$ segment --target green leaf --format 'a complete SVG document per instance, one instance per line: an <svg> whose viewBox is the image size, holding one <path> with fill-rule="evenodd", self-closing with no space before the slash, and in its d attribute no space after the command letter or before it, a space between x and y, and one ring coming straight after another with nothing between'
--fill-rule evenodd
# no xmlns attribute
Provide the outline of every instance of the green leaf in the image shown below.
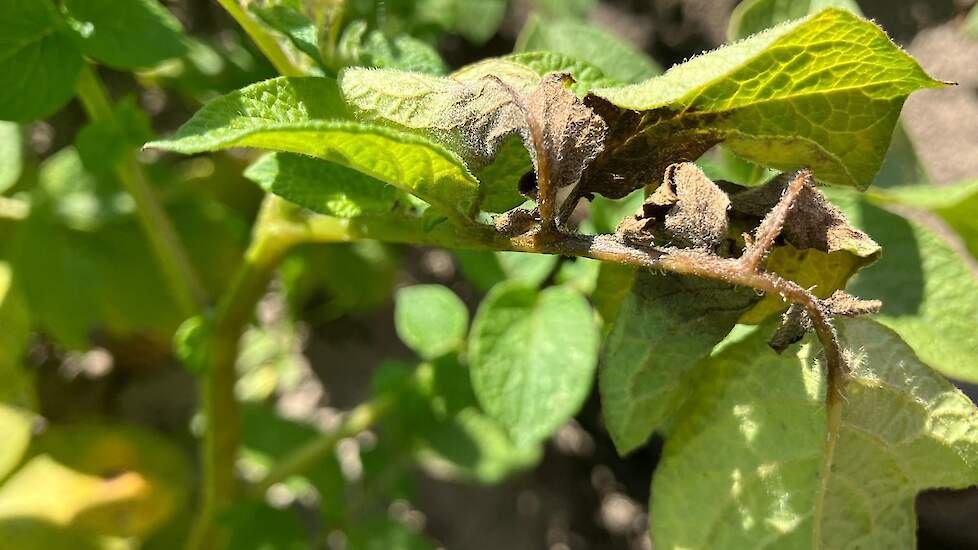
<svg viewBox="0 0 978 550"><path fill-rule="evenodd" d="M570 73L576 82L572 87L575 93L582 96L594 88L613 86L622 83L606 75L601 69L587 61L583 61L569 55L550 51L533 51L506 56L500 59L523 65L537 72L541 77L552 72Z"/></svg>
<svg viewBox="0 0 978 550"><path fill-rule="evenodd" d="M26 122L44 118L56 111L74 96L76 83L82 68L83 59L72 38L62 25L53 3L44 1L0 0L0 84L0 120Z"/></svg>
<svg viewBox="0 0 978 550"><path fill-rule="evenodd" d="M231 538L227 545L227 550L304 550L308 548L308 537L302 523L296 513L292 510L275 508L263 502L253 501L241 501L228 508L218 517L217 522L231 533Z"/></svg>
<svg viewBox="0 0 978 550"><path fill-rule="evenodd" d="M455 9L453 29L469 41L479 44L485 43L494 35L502 22L505 15L509 0L455 0L451 3Z"/></svg>
<svg viewBox="0 0 978 550"><path fill-rule="evenodd" d="M646 270L640 270L630 292L624 301L602 351L599 381L605 424L620 454L624 454L644 444L651 434L665 424L681 403L686 394L682 389L685 377L733 328L741 314L758 299L752 291L708 280L676 275L658 275Z"/></svg>
<svg viewBox="0 0 978 550"><path fill-rule="evenodd" d="M353 529L349 532L350 542L350 548L358 550L434 550L435 546L421 534L392 519L382 518L364 522Z"/></svg>
<svg viewBox="0 0 978 550"><path fill-rule="evenodd" d="M564 287L552 287L542 291L516 283L495 287L480 305L473 324L468 355L474 392L483 409L504 426L517 444L523 446L545 439L579 410L590 391L597 360L599 337L592 310L585 299L575 291Z"/></svg>
<svg viewBox="0 0 978 550"><path fill-rule="evenodd" d="M7 262L0 261L0 328L0 392L0 404L10 404L28 408L36 408L36 398L33 386L33 378L21 364L22 355L26 352L29 341L31 324L31 313L27 302L20 289L15 285L14 274ZM4 476L0 466L0 479Z"/></svg>
<svg viewBox="0 0 978 550"><path fill-rule="evenodd" d="M403 342L425 359L433 359L461 348L468 328L468 311L464 303L447 287L440 285L416 285L400 289L396 294L394 318L397 334Z"/></svg>
<svg viewBox="0 0 978 550"><path fill-rule="evenodd" d="M0 121L0 195L19 181L23 166L23 139L20 127L17 123Z"/></svg>
<svg viewBox="0 0 978 550"><path fill-rule="evenodd" d="M875 318L899 334L915 351L922 360L947 376L978 383L978 342L975 338L974 319L978 319L978 280L965 262L943 239L922 223L893 214L855 196L838 192L830 195L854 224L873 236L880 244L885 252L879 262L857 274L848 286L849 293L864 299L877 299L883 302L882 310Z"/></svg>
<svg viewBox="0 0 978 550"><path fill-rule="evenodd" d="M81 47L86 54L109 66L122 69L130 69L150 66L187 53L187 47L180 24L157 0L65 0L65 7L70 17L70 23L80 38Z"/></svg>
<svg viewBox="0 0 978 550"><path fill-rule="evenodd" d="M515 52L547 51L559 53L588 63L598 68L605 74L619 82L628 83L640 82L661 72L660 68L647 56L613 34L592 24L569 18L559 17L545 18L534 14L528 21L518 37Z"/></svg>
<svg viewBox="0 0 978 550"><path fill-rule="evenodd" d="M965 21L965 31L969 36L974 37L978 37L978 8L973 7L969 13Z"/></svg>
<svg viewBox="0 0 978 550"><path fill-rule="evenodd" d="M482 211L497 213L505 212L524 203L528 199L519 193L519 180L526 174L533 171L533 165L529 153L518 136L512 136L501 145L493 162L482 168L475 173L480 185L480 200L479 207Z"/></svg>
<svg viewBox="0 0 978 550"><path fill-rule="evenodd" d="M24 458L32 437L33 428L36 418L32 413L19 408L0 403L0 430L4 435L4 444L0 448L0 483L2 483Z"/></svg>
<svg viewBox="0 0 978 550"><path fill-rule="evenodd" d="M263 157L250 166L243 174L266 191L318 213L341 218L349 218L367 215L383 215L392 212L399 203L406 202L406 196L396 188L362 173L339 164L292 153L273 153Z"/></svg>
<svg viewBox="0 0 978 550"><path fill-rule="evenodd" d="M978 258L978 218L974 214L978 209L978 180L942 186L924 185L908 186L891 189L878 189L871 191L868 198L882 204L898 204L932 212L940 216L961 238L973 257Z"/></svg>
<svg viewBox="0 0 978 550"><path fill-rule="evenodd" d="M463 273L481 292L488 292L494 285L507 280L519 282L527 286L536 287L542 285L553 272L560 260L558 256L516 252L495 252L460 249L453 251Z"/></svg>
<svg viewBox="0 0 978 550"><path fill-rule="evenodd" d="M568 16L580 19L584 19L589 11L597 4L597 0L532 0L532 4L544 14L552 16Z"/></svg>
<svg viewBox="0 0 978 550"><path fill-rule="evenodd" d="M903 102L915 90L945 86L930 77L877 26L846 11L829 9L807 18L778 26L748 39L695 58L639 85L595 90L593 102L614 130L609 136L605 154L590 165L587 188L611 196L620 196L658 177L664 167L680 158L694 159L721 141L733 152L753 162L784 171L810 166L821 183L866 188L880 168Z"/></svg>
<svg viewBox="0 0 978 550"><path fill-rule="evenodd" d="M310 18L300 11L289 5L278 4L267 6L263 6L256 4L249 4L248 8L270 27L286 36L297 49L307 55L318 64L322 64L319 46L318 32L314 23Z"/></svg>
<svg viewBox="0 0 978 550"><path fill-rule="evenodd" d="M445 213L461 219L467 217L476 202L479 184L458 157L442 147L421 137L378 126L336 119L346 118L346 111L334 82L326 78L278 78L253 85L214 100L199 111L170 139L153 142L146 146L188 154L238 147L251 147L309 155L354 169L419 197Z"/></svg>
<svg viewBox="0 0 978 550"><path fill-rule="evenodd" d="M780 356L766 347L764 330L730 346L696 369L693 396L677 416L653 482L651 528L656 548L743 548L761 545L779 548L849 548L856 544L869 548L912 548L915 544L914 500L917 493L928 488L963 488L978 482L978 412L967 397L917 359L896 334L866 319L843 322L841 334L856 358L844 406L841 428L829 469L824 469L826 436L823 375L816 343Z"/></svg>
<svg viewBox="0 0 978 550"><path fill-rule="evenodd" d="M130 151L155 138L148 116L139 108L134 97L128 96L113 107L113 119L93 122L86 125L76 134L75 147L86 170L94 174L104 175L112 173L116 166Z"/></svg>
<svg viewBox="0 0 978 550"><path fill-rule="evenodd" d="M732 42L743 39L788 21L798 19L821 11L828 8L837 8L849 11L858 15L862 15L860 8L854 0L746 0L736 6L731 16L728 32L728 39Z"/></svg>
<svg viewBox="0 0 978 550"><path fill-rule="evenodd" d="M407 34L396 34L392 36L378 30L368 31L368 24L361 19L348 24L337 43L338 56L346 66L361 66L398 69L423 73L444 74L447 70L445 63L436 49L426 42Z"/></svg>

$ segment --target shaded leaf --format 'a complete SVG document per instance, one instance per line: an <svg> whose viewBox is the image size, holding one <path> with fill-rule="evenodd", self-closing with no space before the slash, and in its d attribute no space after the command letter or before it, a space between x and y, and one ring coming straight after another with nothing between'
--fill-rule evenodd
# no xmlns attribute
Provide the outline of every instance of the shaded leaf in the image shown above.
<svg viewBox="0 0 978 550"><path fill-rule="evenodd" d="M824 381L816 343L803 347L798 354L778 355L766 348L764 330L730 346L697 369L692 390L696 394L678 414L652 485L652 533L656 547L737 548L762 544L780 548L847 548L855 544L879 548L909 548L915 545L914 499L918 492L932 487L962 488L978 481L978 412L968 398L918 360L896 334L867 319L841 322L843 339L854 352L854 370L844 407L841 430L829 470L824 470L825 436Z"/></svg>
<svg viewBox="0 0 978 550"><path fill-rule="evenodd" d="M401 340L424 359L432 359L460 349L464 341L468 328L468 311L464 303L447 287L440 285L415 285L398 290L395 296L395 308L394 317L396 330Z"/></svg>
<svg viewBox="0 0 978 550"><path fill-rule="evenodd" d="M292 510L275 508L263 502L246 501L236 503L221 514L217 521L231 533L231 539L227 543L227 550L303 550L309 548L308 536L298 516Z"/></svg>
<svg viewBox="0 0 978 550"><path fill-rule="evenodd" d="M662 71L649 57L610 32L592 24L564 17L553 17L545 18L538 15L532 15L518 37L515 52L547 51L559 53L588 63L598 68L605 74L621 83L632 83L642 81L657 74Z"/></svg>
<svg viewBox="0 0 978 550"><path fill-rule="evenodd" d="M599 337L590 306L580 294L563 287L554 287L541 291L515 283L494 288L480 306L473 323L468 355L474 391L483 409L504 426L517 444L524 446L544 439L575 414L589 393L597 360Z"/></svg>
<svg viewBox="0 0 978 550"><path fill-rule="evenodd" d="M495 252L459 249L453 252L464 275L482 292L488 292L494 285L507 280L515 281L531 287L537 287L543 284L554 271L561 258L554 255L537 254L516 252Z"/></svg>
<svg viewBox="0 0 978 550"><path fill-rule="evenodd" d="M272 153L261 158L247 169L244 175L259 185L262 189L315 212L335 217L346 218L368 215L381 215L391 213L398 204L406 202L406 196L397 189L383 182L340 164L291 153Z"/></svg>
<svg viewBox="0 0 978 550"><path fill-rule="evenodd" d="M320 55L318 32L313 21L305 14L291 6L284 4L276 4L265 6L251 3L247 8L254 13L266 24L283 35L300 51L309 56L312 60L321 65L322 61Z"/></svg>
<svg viewBox="0 0 978 550"><path fill-rule="evenodd" d="M180 23L156 0L65 0L64 5L71 19L70 23L79 37L82 49L88 55L107 65L123 69L146 67L183 55L187 49Z"/></svg>
<svg viewBox="0 0 978 550"><path fill-rule="evenodd" d="M27 351L31 325L31 314L26 300L19 288L15 284L15 276L8 263L0 261L0 328L0 393L0 404L8 404L33 409L36 405L36 398L33 386L33 378L21 364L22 355ZM4 474L2 466L0 466L0 479ZM11 441L17 439L11 435ZM17 447L12 441L11 447Z"/></svg>
<svg viewBox="0 0 978 550"><path fill-rule="evenodd" d="M0 84L0 119L24 122L45 118L65 104L75 93L75 86L82 68L83 59L68 31L64 29L53 3L40 1L2 0L0 4Z"/></svg>
<svg viewBox="0 0 978 550"><path fill-rule="evenodd" d="M676 275L658 275L640 269L630 291L626 296L602 351L599 381L605 424L620 454L626 453L643 444L655 430L662 428L682 402L686 392L680 391L688 374L733 328L739 316L757 300L752 291L712 281Z"/></svg>
<svg viewBox="0 0 978 550"><path fill-rule="evenodd" d="M76 134L75 147L86 170L94 174L102 175L111 174L115 167L129 152L156 137L151 128L149 118L138 106L133 96L129 96L113 106L113 119L93 122L86 125Z"/></svg>
<svg viewBox="0 0 978 550"><path fill-rule="evenodd" d="M898 47L874 24L842 10L829 9L807 18L776 27L751 38L695 58L641 84L593 91L590 103L610 125L606 153L595 161L586 177L587 189L617 198L656 179L666 165L683 160L693 160L718 143L724 142L732 151L748 160L784 171L810 166L820 182L866 188L879 169L905 98L914 90L944 86L926 75L916 62Z"/></svg>
<svg viewBox="0 0 978 550"><path fill-rule="evenodd" d="M456 155L421 137L382 127L343 120L345 108L333 81L326 78L279 78L253 85L213 101L199 111L169 139L150 143L146 146L188 154L238 147L250 147L304 154L346 166L418 196L443 212L462 218L467 217L477 199L478 183Z"/></svg>

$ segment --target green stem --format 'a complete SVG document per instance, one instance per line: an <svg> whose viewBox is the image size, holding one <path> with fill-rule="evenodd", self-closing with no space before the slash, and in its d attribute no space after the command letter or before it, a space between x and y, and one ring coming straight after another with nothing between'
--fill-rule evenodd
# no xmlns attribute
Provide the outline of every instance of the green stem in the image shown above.
<svg viewBox="0 0 978 550"><path fill-rule="evenodd" d="M196 314L207 305L208 299L205 290L165 212L153 192L133 150L127 150L115 168L116 174L125 189L134 201L138 218L149 241L170 292L184 316L189 317ZM77 88L78 96L91 120L98 122L107 122L119 127L107 93L95 72L90 66L85 66L81 74Z"/></svg>
<svg viewBox="0 0 978 550"><path fill-rule="evenodd" d="M245 31L260 50L282 76L305 76L304 71L296 66L281 47L275 37L266 31L264 27L249 14L245 10L237 0L217 0L221 5Z"/></svg>
<svg viewBox="0 0 978 550"><path fill-rule="evenodd" d="M205 373L201 395L203 411L207 420L203 450L204 485L201 506L187 546L188 550L220 548L224 534L214 524L215 517L233 501L237 494L235 465L241 434L240 405L235 395L236 365L240 337L253 315L256 305L264 294L276 267L295 242L276 231L272 221L277 214L277 199L267 195L254 232L253 241L246 252L243 263L217 307L207 345Z"/></svg>

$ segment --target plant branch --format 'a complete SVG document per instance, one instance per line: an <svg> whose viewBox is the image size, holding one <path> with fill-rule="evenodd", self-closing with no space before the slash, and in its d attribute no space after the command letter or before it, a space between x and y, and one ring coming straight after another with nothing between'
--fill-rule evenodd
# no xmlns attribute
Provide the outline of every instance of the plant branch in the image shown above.
<svg viewBox="0 0 978 550"><path fill-rule="evenodd" d="M245 31L260 50L282 76L304 76L305 72L295 64L281 47L276 38L271 34L242 7L238 0L217 0L220 4L235 20Z"/></svg>
<svg viewBox="0 0 978 550"><path fill-rule="evenodd" d="M810 170L804 169L796 173L786 187L779 202L765 217L756 230L753 242L748 245L741 259L744 268L750 271L757 271L760 267L762 262L773 246L775 240L781 233L788 215L803 188L811 182L812 174Z"/></svg>
<svg viewBox="0 0 978 550"><path fill-rule="evenodd" d="M193 316L207 305L208 299L203 286L165 211L155 196L133 150L127 150L115 168L116 175L136 205L137 216L152 247L169 290L183 314L187 317ZM90 119L96 122L106 122L118 126L108 95L94 70L89 66L84 66L78 83L77 94Z"/></svg>

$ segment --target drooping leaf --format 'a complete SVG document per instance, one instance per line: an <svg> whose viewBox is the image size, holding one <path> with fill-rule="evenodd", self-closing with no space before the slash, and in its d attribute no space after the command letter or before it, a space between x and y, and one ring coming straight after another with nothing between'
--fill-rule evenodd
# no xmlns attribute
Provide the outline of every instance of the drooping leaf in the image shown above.
<svg viewBox="0 0 978 550"><path fill-rule="evenodd" d="M180 23L156 0L66 0L64 4L70 18L69 22L80 38L81 47L86 54L107 65L122 69L146 67L183 55L187 49Z"/></svg>
<svg viewBox="0 0 978 550"><path fill-rule="evenodd" d="M401 289L396 293L394 319L398 335L403 342L425 359L433 359L461 348L468 328L468 311L464 303L449 289L441 285L416 285Z"/></svg>
<svg viewBox="0 0 978 550"><path fill-rule="evenodd" d="M132 427L112 427L86 424L51 429L40 437L31 449L31 458L0 489L0 518L28 518L91 534L128 537L144 536L157 528L182 506L187 495L188 467L182 454L167 441L154 434ZM1 533L5 541L18 548L23 547L10 540L19 534L13 525L0 521L0 528L11 528Z"/></svg>
<svg viewBox="0 0 978 550"><path fill-rule="evenodd" d="M396 188L360 172L339 164L292 153L272 153L261 158L248 168L244 175L265 190L315 212L331 216L346 218L368 215L381 215L391 213L398 204L407 202L406 196Z"/></svg>
<svg viewBox="0 0 978 550"><path fill-rule="evenodd" d="M170 139L153 142L147 146L188 154L238 147L251 147L309 155L349 167L417 196L445 213L461 218L466 218L477 200L478 183L457 156L440 146L421 137L378 126L344 120L346 111L334 82L327 78L278 78L253 85L213 101L200 110Z"/></svg>
<svg viewBox="0 0 978 550"><path fill-rule="evenodd" d="M825 468L825 436L824 379L817 344L807 344L796 354L777 355L766 347L764 330L728 347L698 368L691 391L697 395L678 413L652 486L652 536L657 547L740 548L762 544L779 548L847 548L855 544L872 548L912 548L915 542L914 498L924 489L966 487L978 481L978 411L968 398L921 362L896 334L869 320L841 322L843 339L854 354L854 369L844 406L841 428L829 468Z"/></svg>
<svg viewBox="0 0 978 550"><path fill-rule="evenodd" d="M20 126L16 123L0 121L0 195L17 182L21 175L23 164L23 141Z"/></svg>
<svg viewBox="0 0 978 550"><path fill-rule="evenodd" d="M591 105L607 120L610 130L606 151L592 165L585 179L588 189L616 198L655 180L666 165L683 160L693 160L721 141L734 152L748 160L784 171L810 166L821 183L866 188L878 171L905 98L915 90L944 86L931 78L877 26L846 11L830 9L804 19L785 24L756 35L751 38L695 58L641 84L592 91Z"/></svg>
<svg viewBox="0 0 978 550"><path fill-rule="evenodd" d="M602 351L599 381L605 424L620 454L624 454L642 445L655 430L661 428L682 402L685 393L681 391L686 376L733 328L739 316L757 300L754 292L711 281L675 275L657 275L642 269L635 278L630 293L626 296Z"/></svg>
<svg viewBox="0 0 978 550"><path fill-rule="evenodd" d="M920 222L896 215L848 193L835 192L830 196L856 226L871 234L882 246L884 253L880 261L859 273L848 286L848 292L863 299L877 299L883 302L881 313L874 318L898 333L914 350L923 361L947 376L968 381L978 381L978 341L975 337L974 319L978 318L978 280L960 256L935 232Z"/></svg>
<svg viewBox="0 0 978 550"><path fill-rule="evenodd" d="M83 59L68 31L64 27L52 2L12 0L1 0L0 5L0 120L26 122L46 117L64 105L75 93L75 86L82 67Z"/></svg>
<svg viewBox="0 0 978 550"><path fill-rule="evenodd" d="M613 34L592 24L565 17L542 17L534 14L527 22L517 40L515 52L530 52L543 51L554 52L584 61L598 68L605 74L622 83L640 82L657 74L662 71L650 58Z"/></svg>
<svg viewBox="0 0 978 550"><path fill-rule="evenodd" d="M483 409L504 426L517 444L524 446L544 439L575 414L589 393L597 360L599 337L591 308L580 294L565 287L552 287L541 291L516 283L495 287L480 305L473 324L468 353L473 389Z"/></svg>

